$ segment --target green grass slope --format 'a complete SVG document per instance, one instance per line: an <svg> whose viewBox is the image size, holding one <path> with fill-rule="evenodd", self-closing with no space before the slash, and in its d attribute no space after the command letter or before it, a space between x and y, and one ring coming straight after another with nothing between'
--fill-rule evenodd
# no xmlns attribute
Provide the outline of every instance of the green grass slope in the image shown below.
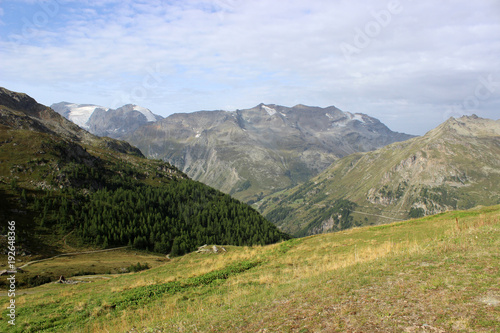
<svg viewBox="0 0 500 333"><path fill-rule="evenodd" d="M452 212L380 226L367 227L291 240L263 247L228 247L227 252L216 254L192 253L146 271L116 276L75 285L49 284L19 292L17 298L17 320L15 328L8 326L4 309L0 322L0 331L25 332L327 332L495 332L500 329L500 291L497 284L500 279L500 206ZM8 300L2 297L2 307L6 307Z"/></svg>
<svg viewBox="0 0 500 333"><path fill-rule="evenodd" d="M338 215L348 216L332 208L339 199L347 200L355 204L349 212L350 219L346 226L377 224L437 213L448 210L467 209L480 204L491 205L500 203L500 122L471 116L458 119L452 118L424 136L387 146L373 152L353 154L336 162L328 169L306 184L278 194L261 202L260 210L284 231L300 235L304 235L337 230L345 228L337 220Z"/></svg>

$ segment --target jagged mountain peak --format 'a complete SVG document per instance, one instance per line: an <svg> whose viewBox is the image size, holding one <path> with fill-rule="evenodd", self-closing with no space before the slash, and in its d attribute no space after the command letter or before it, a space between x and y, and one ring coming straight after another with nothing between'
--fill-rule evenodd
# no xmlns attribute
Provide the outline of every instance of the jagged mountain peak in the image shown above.
<svg viewBox="0 0 500 333"><path fill-rule="evenodd" d="M153 122L164 118L162 117L154 114L148 109L144 107L134 104L127 104L123 106L117 109L117 110L121 110L129 112L137 111L145 116L148 122Z"/></svg>
<svg viewBox="0 0 500 333"><path fill-rule="evenodd" d="M274 104L266 104L262 103L252 108L236 111L240 118L250 124L259 124L263 126L272 128L273 125L281 127L283 126L295 128L299 126L306 131L329 131L335 129L341 132L341 128L358 129L364 128L369 131L374 132L383 132L390 133L391 131L377 119L361 113L357 113L345 112L333 106L325 107L309 106L301 104L292 107L288 107Z"/></svg>
<svg viewBox="0 0 500 333"><path fill-rule="evenodd" d="M301 108L306 108L310 107L303 104L298 104L292 107L297 109Z"/></svg>

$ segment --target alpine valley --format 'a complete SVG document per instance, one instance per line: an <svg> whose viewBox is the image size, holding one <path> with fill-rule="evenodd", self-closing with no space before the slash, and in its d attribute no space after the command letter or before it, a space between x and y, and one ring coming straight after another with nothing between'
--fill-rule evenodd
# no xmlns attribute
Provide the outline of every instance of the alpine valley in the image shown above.
<svg viewBox="0 0 500 333"><path fill-rule="evenodd" d="M125 124L132 114L144 119L140 126L123 126L112 133L140 149L145 156L170 162L191 177L251 204L282 230L297 236L343 230L358 226L385 223L458 209L466 209L479 205L500 204L500 122L471 116L448 120L422 137L393 132L378 120L364 114L344 112L333 106L325 108L297 105L291 108L272 104L261 104L251 109L231 111L204 111L177 114L161 119L146 109L130 105L116 110L129 110L119 113L98 107L88 119L92 119L97 112L101 114L100 126L109 128L113 124ZM58 103L65 106L64 113L59 106L55 109L70 119L76 120L86 106L66 103ZM95 124L88 120L89 131L95 129ZM147 110L149 118L142 114L138 110ZM114 116L101 117L111 111Z"/></svg>

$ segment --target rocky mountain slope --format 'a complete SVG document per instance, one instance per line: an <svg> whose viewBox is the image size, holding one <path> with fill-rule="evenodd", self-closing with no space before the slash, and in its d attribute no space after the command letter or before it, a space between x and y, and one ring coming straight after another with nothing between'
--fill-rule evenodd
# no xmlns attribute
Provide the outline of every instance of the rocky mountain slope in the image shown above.
<svg viewBox="0 0 500 333"><path fill-rule="evenodd" d="M437 213L448 210L472 208L476 205L500 204L500 120L481 119L476 116L465 116L458 119L451 118L424 136L393 144L372 152L352 154L334 163L325 171L307 183L261 202L261 210L266 212L268 217L284 230L299 234L319 233L338 229L338 218L329 213L334 202L339 199L349 200L358 206L352 210L359 213L352 213L353 225L385 223L399 219Z"/></svg>
<svg viewBox="0 0 500 333"><path fill-rule="evenodd" d="M12 129L27 130L43 133L60 137L62 139L103 148L108 148L118 152L139 156L143 156L139 150L126 142L107 138L103 138L93 135L55 112L49 107L39 104L32 98L26 94L13 92L4 88L0 87L0 104L1 108L0 119L0 124Z"/></svg>
<svg viewBox="0 0 500 333"><path fill-rule="evenodd" d="M60 103L52 104L51 108L66 118L72 121L76 124L94 134L100 136L106 136L118 139L129 133L134 131L141 126L150 122L154 122L164 118L154 114L148 109L137 105L128 104L116 109L112 109L96 105L86 104L78 104L63 102Z"/></svg>
<svg viewBox="0 0 500 333"><path fill-rule="evenodd" d="M378 120L363 114L354 114L342 111L334 107L321 108L298 105L291 108L282 106L261 104L253 108L234 111L204 111L182 114L174 114L160 121L142 126L132 134L125 136L124 139L136 146L147 156L166 160L178 167L192 178L231 194L240 199L252 202L272 193L306 181L326 168L337 159L356 152L373 150L391 143L408 139L413 136L393 132Z"/></svg>

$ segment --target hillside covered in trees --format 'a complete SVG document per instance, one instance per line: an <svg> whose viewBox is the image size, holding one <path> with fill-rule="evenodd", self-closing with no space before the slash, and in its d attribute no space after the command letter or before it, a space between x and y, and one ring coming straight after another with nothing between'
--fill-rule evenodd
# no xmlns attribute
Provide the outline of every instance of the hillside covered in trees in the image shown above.
<svg viewBox="0 0 500 333"><path fill-rule="evenodd" d="M170 164L156 160L148 160L135 148L123 142L107 138L99 138L79 128L49 108L37 103L31 97L0 88L0 217L3 221L16 220L18 245L35 253L52 246L54 241L71 232L75 244L82 246L112 247L130 245L136 248L177 255L181 255L206 244L248 245L273 243L289 237L264 218L255 210L223 193L190 179Z"/></svg>
<svg viewBox="0 0 500 333"><path fill-rule="evenodd" d="M63 192L61 197L50 198L50 196L33 199L33 206L36 211L41 211L38 219L40 226L47 228L61 228L66 231L75 230L83 243L106 247L130 245L138 249L145 249L162 253L170 253L175 256L185 254L204 244L251 245L263 245L289 238L253 209L223 193L191 180L171 180L168 186L158 187L145 185L125 186L114 189L104 187L85 197L74 190Z"/></svg>

